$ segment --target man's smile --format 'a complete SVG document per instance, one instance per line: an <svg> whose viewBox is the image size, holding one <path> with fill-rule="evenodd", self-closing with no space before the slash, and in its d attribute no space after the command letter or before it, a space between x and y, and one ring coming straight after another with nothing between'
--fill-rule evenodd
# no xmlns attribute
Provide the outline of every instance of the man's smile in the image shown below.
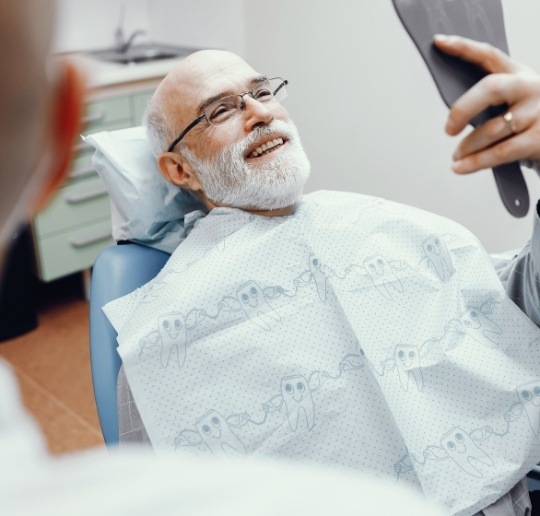
<svg viewBox="0 0 540 516"><path fill-rule="evenodd" d="M246 158L250 159L257 158L275 151L283 146L288 140L282 137L277 137L267 141L259 145L255 148L251 150L246 154Z"/></svg>

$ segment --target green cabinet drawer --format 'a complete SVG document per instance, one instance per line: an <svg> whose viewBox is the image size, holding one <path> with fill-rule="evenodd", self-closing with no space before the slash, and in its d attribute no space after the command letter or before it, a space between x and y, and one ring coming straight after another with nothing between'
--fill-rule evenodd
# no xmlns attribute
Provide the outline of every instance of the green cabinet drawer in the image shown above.
<svg viewBox="0 0 540 516"><path fill-rule="evenodd" d="M44 281L50 281L68 274L90 268L100 250L114 242L111 236L110 207L109 199L104 187L92 165L93 147L80 140L74 146L74 155L67 184L58 191L51 203L34 220L33 228L40 278ZM119 95L93 100L87 105L81 128L83 135L103 131L111 131L140 125L143 113L153 92L151 90L125 95Z"/></svg>
<svg viewBox="0 0 540 516"><path fill-rule="evenodd" d="M131 97L132 107L132 126L138 126L142 125L142 118L147 106L149 101L152 97L154 90L150 91L132 95Z"/></svg>
<svg viewBox="0 0 540 516"><path fill-rule="evenodd" d="M89 150L85 152L81 152L76 155L73 160L71 166L68 178L70 180L77 179L97 174L92 164L92 157L93 153Z"/></svg>
<svg viewBox="0 0 540 516"><path fill-rule="evenodd" d="M110 216L110 204L106 189L99 176L93 176L79 181L60 190L50 204L34 220L38 238L66 229Z"/></svg>
<svg viewBox="0 0 540 516"><path fill-rule="evenodd" d="M98 127L104 124L108 124L112 122L127 121L128 126L131 122L131 111L130 98L127 96L119 96L106 99L98 100L92 102L87 105L86 112L82 122L85 126L85 131L93 131Z"/></svg>
<svg viewBox="0 0 540 516"><path fill-rule="evenodd" d="M84 227L75 229L42 239L38 239L36 243L39 259L40 278L44 281L50 281L63 276L92 267L95 260L100 251L105 247L113 244L114 242L111 236L111 221L107 219Z"/></svg>

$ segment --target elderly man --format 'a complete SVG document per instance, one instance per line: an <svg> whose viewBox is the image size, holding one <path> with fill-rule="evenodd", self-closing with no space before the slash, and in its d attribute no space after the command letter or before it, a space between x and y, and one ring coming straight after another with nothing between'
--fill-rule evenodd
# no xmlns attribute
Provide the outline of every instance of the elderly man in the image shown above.
<svg viewBox="0 0 540 516"><path fill-rule="evenodd" d="M540 417L535 396L540 396L538 331L507 297L486 255L472 235L454 223L414 209L364 196L326 192L300 197L310 168L294 125L280 101L286 96L287 80L262 76L236 55L223 51L202 51L187 57L160 85L145 114L149 140L163 175L172 183L191 192L203 202L208 214L196 212L188 223L194 228L156 279L133 294L104 307L119 335L119 349L133 394L154 448L189 455L245 456L250 454L294 459L383 476L392 475L446 505L452 513L527 514L526 494L520 479L540 457L535 443ZM537 325L538 221L533 240L513 262L500 269L500 277L517 304ZM492 52L473 46L471 52Z"/></svg>

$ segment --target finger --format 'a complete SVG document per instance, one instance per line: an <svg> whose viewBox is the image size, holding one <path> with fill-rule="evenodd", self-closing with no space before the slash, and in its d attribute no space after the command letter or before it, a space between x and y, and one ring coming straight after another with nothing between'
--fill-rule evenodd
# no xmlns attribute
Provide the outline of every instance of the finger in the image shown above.
<svg viewBox="0 0 540 516"><path fill-rule="evenodd" d="M453 160L459 160L471 154L473 154L492 146L496 143L511 136L514 133L520 133L526 131L535 120L529 116L529 112L527 106L515 105L512 110L513 121L515 125L513 129L505 120L503 116L498 116L488 121L468 134L458 145L452 157Z"/></svg>
<svg viewBox="0 0 540 516"><path fill-rule="evenodd" d="M496 106L506 103L511 105L519 100L522 89L522 79L519 75L499 74L494 74L485 77L473 86L456 101L450 110L445 128L447 133L451 135L456 135L460 133L472 119L489 106Z"/></svg>
<svg viewBox="0 0 540 516"><path fill-rule="evenodd" d="M452 166L452 170L459 174L465 174L488 168L492 168L499 165L523 159L529 154L531 147L531 142L528 134L521 134L500 142L489 148L470 155L456 162Z"/></svg>
<svg viewBox="0 0 540 516"><path fill-rule="evenodd" d="M470 62L477 65L490 73L511 73L515 72L520 68L520 64L512 59L506 54L499 49L487 43L483 43L458 36L435 35L434 44L441 50L451 55Z"/></svg>

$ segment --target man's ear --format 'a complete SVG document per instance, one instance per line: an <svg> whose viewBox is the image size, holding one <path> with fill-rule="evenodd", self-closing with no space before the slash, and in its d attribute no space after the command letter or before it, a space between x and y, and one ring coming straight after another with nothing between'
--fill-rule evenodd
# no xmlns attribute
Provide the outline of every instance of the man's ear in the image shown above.
<svg viewBox="0 0 540 516"><path fill-rule="evenodd" d="M158 164L161 172L167 181L182 188L196 192L201 190L201 186L197 177L189 164L182 155L172 152L164 152L158 158Z"/></svg>
<svg viewBox="0 0 540 516"><path fill-rule="evenodd" d="M49 120L49 125L47 129L49 133L45 141L51 156L50 169L41 193L36 202L35 209L36 211L43 207L52 194L62 183L66 176L71 162L74 142L81 129L81 120L85 87L81 72L72 63L66 61L57 63L59 70L58 76L53 87Z"/></svg>

